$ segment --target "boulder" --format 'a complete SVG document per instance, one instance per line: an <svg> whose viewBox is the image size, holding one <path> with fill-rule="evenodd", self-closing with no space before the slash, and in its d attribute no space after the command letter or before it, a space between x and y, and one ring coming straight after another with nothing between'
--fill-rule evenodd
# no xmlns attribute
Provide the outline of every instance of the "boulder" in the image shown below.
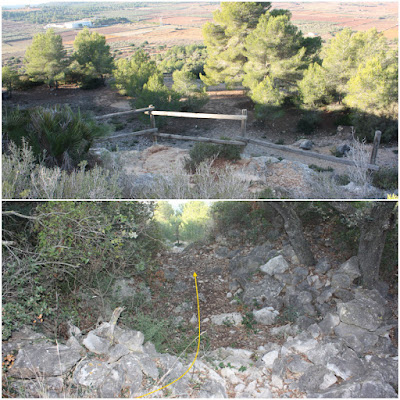
<svg viewBox="0 0 400 400"><path fill-rule="evenodd" d="M149 302L151 301L151 294L150 289L146 286L138 284L133 278L127 279L122 278L116 280L111 289L112 291L112 296L118 300L118 302L128 301L132 300L136 297L140 296L144 301Z"/></svg>
<svg viewBox="0 0 400 400"><path fill-rule="evenodd" d="M255 300L260 305L270 306L279 311L282 306L282 300L278 297L284 287L284 284L271 277L267 275L258 283L249 283L245 285L243 296L243 302L248 305L253 305Z"/></svg>
<svg viewBox="0 0 400 400"><path fill-rule="evenodd" d="M90 331L86 338L85 337L82 343L89 351L99 355L104 354L108 354L111 346L111 340L108 338L101 337L95 334L94 331Z"/></svg>
<svg viewBox="0 0 400 400"><path fill-rule="evenodd" d="M342 354L330 357L326 365L326 367L336 375L344 380L351 378L357 377L361 377L365 372L365 368L362 362L355 352L348 347Z"/></svg>
<svg viewBox="0 0 400 400"><path fill-rule="evenodd" d="M364 298L361 300L356 299L346 303L341 303L337 306L339 315L341 322L362 328L372 332L378 329L382 325L386 310L382 305L369 298Z"/></svg>
<svg viewBox="0 0 400 400"><path fill-rule="evenodd" d="M372 333L362 328L353 325L349 325L342 322L334 328L335 333L338 337L342 338L345 343L352 349L356 352L360 354L366 353L372 351L374 346L377 344L379 337L375 334Z"/></svg>
<svg viewBox="0 0 400 400"><path fill-rule="evenodd" d="M98 391L104 383L106 378L110 372L111 368L106 362L98 360L85 360L78 365L73 374L73 379L74 383L88 388L94 389ZM118 394L111 397L118 397L119 393Z"/></svg>
<svg viewBox="0 0 400 400"><path fill-rule="evenodd" d="M306 150L311 150L313 146L313 142L310 140L304 139L300 142L299 146L301 149Z"/></svg>
<svg viewBox="0 0 400 400"><path fill-rule="evenodd" d="M351 149L349 145L345 143L337 146L336 147L336 153L340 156L345 156Z"/></svg>
<svg viewBox="0 0 400 400"><path fill-rule="evenodd" d="M277 359L279 355L279 351L278 350L274 350L265 354L262 358L262 360L264 364L267 368L272 368L273 365L275 360Z"/></svg>
<svg viewBox="0 0 400 400"><path fill-rule="evenodd" d="M144 340L144 336L142 332L130 330L131 331L123 331L120 333L116 333L115 335L115 339L118 343L123 345L131 352L137 352L142 353L144 352L143 345L142 347Z"/></svg>
<svg viewBox="0 0 400 400"><path fill-rule="evenodd" d="M335 291L339 289L346 288L344 289L350 288L352 282L348 274L337 272L332 275L331 281L331 285L334 291Z"/></svg>
<svg viewBox="0 0 400 400"><path fill-rule="evenodd" d="M285 272L289 269L289 266L285 259L284 259L282 255L278 255L280 256L275 257L270 260L265 264L260 267L260 270L265 273L271 276L275 275L276 274L281 274Z"/></svg>
<svg viewBox="0 0 400 400"><path fill-rule="evenodd" d="M367 376L360 378L353 379L339 385L331 387L326 390L317 392L307 393L309 398L398 398L397 394L391 385L382 381L378 376Z"/></svg>
<svg viewBox="0 0 400 400"><path fill-rule="evenodd" d="M354 256L342 264L341 265L338 272L348 275L352 283L356 278L362 277L359 268L359 260L357 256Z"/></svg>
<svg viewBox="0 0 400 400"><path fill-rule="evenodd" d="M239 326L242 323L243 317L240 313L234 312L232 313L227 313L215 315L211 316L211 322L216 325Z"/></svg>
<svg viewBox="0 0 400 400"><path fill-rule="evenodd" d="M142 368L138 361L137 356L132 354L128 354L130 355L125 356L119 360L118 365L120 371L124 371L125 375L125 379L124 386L129 387L130 395L132 397L136 397L141 394L141 390L142 382L143 377ZM157 374L149 375L155 380L158 376L158 369Z"/></svg>
<svg viewBox="0 0 400 400"><path fill-rule="evenodd" d="M313 366L308 368L304 374L300 377L299 382L299 388L301 391L310 392L326 389L336 383L337 379L334 374L326 368L321 366Z"/></svg>
<svg viewBox="0 0 400 400"><path fill-rule="evenodd" d="M329 359L339 354L343 350L343 346L337 343L324 343L326 344L319 343L316 347L310 350L306 354L308 359L314 364L323 366L326 365Z"/></svg>
<svg viewBox="0 0 400 400"><path fill-rule="evenodd" d="M73 348L62 344L56 345L46 342L44 343L40 343L28 345L19 350L14 363L8 372L10 376L23 379L33 379L39 377L46 377L59 376L68 372L82 357L79 349Z"/></svg>
<svg viewBox="0 0 400 400"><path fill-rule="evenodd" d="M318 273L323 275L327 273L331 268L331 263L325 258L319 260L315 267L315 271Z"/></svg>
<svg viewBox="0 0 400 400"><path fill-rule="evenodd" d="M266 325L271 325L275 324L275 319L278 314L279 316L279 312L275 310L271 307L267 307L259 310L254 310L253 313L255 319L259 324Z"/></svg>

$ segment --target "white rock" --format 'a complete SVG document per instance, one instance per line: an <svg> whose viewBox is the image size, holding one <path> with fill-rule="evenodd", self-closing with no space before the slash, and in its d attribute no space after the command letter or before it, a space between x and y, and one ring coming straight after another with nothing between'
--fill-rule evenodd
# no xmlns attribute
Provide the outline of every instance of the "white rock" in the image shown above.
<svg viewBox="0 0 400 400"><path fill-rule="evenodd" d="M211 320L213 324L218 325L232 325L236 326L241 324L243 319L242 315L239 313L235 312L233 313L227 313L215 315L211 316Z"/></svg>
<svg viewBox="0 0 400 400"><path fill-rule="evenodd" d="M283 380L276 375L272 375L271 380L271 385L279 389L282 389L283 387Z"/></svg>
<svg viewBox="0 0 400 400"><path fill-rule="evenodd" d="M236 393L240 393L244 391L245 389L245 385L241 383L242 384L237 384L239 385L235 386L235 391Z"/></svg>
<svg viewBox="0 0 400 400"><path fill-rule="evenodd" d="M263 361L266 367L271 368L276 358L278 358L279 354L279 351L275 350L272 351L267 353L262 357L262 361Z"/></svg>
<svg viewBox="0 0 400 400"><path fill-rule="evenodd" d="M337 380L336 376L332 373L327 373L329 374L324 375L324 379L320 386L318 387L322 390L324 390L328 388L337 382Z"/></svg>
<svg viewBox="0 0 400 400"><path fill-rule="evenodd" d="M282 255L278 255L280 256L275 257L270 260L264 265L261 266L260 269L263 272L271 276L278 273L282 273L286 272L289 268L289 266L285 259L284 259Z"/></svg>
<svg viewBox="0 0 400 400"><path fill-rule="evenodd" d="M275 317L280 313L271 307L267 307L259 310L254 310L253 313L255 320L259 323L263 325L273 325L275 322Z"/></svg>
<svg viewBox="0 0 400 400"><path fill-rule="evenodd" d="M235 372L236 371L231 368L228 367L224 368L223 368L220 370L221 376L229 380L232 384L236 385L237 384L243 383L243 381L239 378L236 376Z"/></svg>

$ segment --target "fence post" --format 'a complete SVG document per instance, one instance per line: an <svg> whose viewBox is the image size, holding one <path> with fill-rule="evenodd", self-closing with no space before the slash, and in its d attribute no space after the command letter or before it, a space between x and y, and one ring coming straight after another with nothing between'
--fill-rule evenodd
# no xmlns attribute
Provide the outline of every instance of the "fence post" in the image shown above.
<svg viewBox="0 0 400 400"><path fill-rule="evenodd" d="M370 164L375 164L378 150L380 143L382 132L378 130L379 131L375 131L375 135L374 138L372 151L370 160Z"/></svg>
<svg viewBox="0 0 400 400"><path fill-rule="evenodd" d="M150 128L156 128L155 120L155 116L152 114L152 110L149 110L150 124ZM157 136L154 136L153 134L153 143L156 144L157 144ZM149 105L149 108L155 109L153 105Z"/></svg>
<svg viewBox="0 0 400 400"><path fill-rule="evenodd" d="M242 137L246 137L246 130L247 114L247 109L242 109L242 115L245 115L246 117L246 119L243 119L241 122L241 133Z"/></svg>

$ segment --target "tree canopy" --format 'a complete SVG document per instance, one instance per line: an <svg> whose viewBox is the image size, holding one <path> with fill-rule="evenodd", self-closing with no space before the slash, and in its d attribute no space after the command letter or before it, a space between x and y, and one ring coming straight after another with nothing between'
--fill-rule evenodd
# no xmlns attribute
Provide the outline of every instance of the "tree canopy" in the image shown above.
<svg viewBox="0 0 400 400"><path fill-rule="evenodd" d="M148 82L149 78L157 72L157 67L155 62L151 60L149 55L144 50L140 49L132 56L130 60L124 58L120 59L116 62L116 68L114 71L114 76L117 88L123 93L131 96L135 96L142 90L144 85Z"/></svg>
<svg viewBox="0 0 400 400"><path fill-rule="evenodd" d="M49 29L44 33L40 33L34 36L32 43L26 51L24 61L26 73L34 80L41 80L47 82L48 84L55 83L57 88L57 81L61 79L66 65L65 59L66 55L61 36L55 34L53 29Z"/></svg>
<svg viewBox="0 0 400 400"><path fill-rule="evenodd" d="M76 37L73 45L75 50L72 57L78 63L82 70L83 75L91 79L100 78L104 83L104 75L109 74L112 72L114 64L114 60L110 52L110 46L106 45L106 41L105 36L95 32L90 32L86 26Z"/></svg>
<svg viewBox="0 0 400 400"><path fill-rule="evenodd" d="M204 43L207 45L208 58L204 67L205 75L201 75L201 79L208 85L213 85L224 82L231 86L242 82L244 73L243 66L247 60L245 52L245 40L249 33L256 28L260 16L270 8L270 3L250 2L222 2L220 10L215 11L213 15L215 23L206 23L203 28Z"/></svg>

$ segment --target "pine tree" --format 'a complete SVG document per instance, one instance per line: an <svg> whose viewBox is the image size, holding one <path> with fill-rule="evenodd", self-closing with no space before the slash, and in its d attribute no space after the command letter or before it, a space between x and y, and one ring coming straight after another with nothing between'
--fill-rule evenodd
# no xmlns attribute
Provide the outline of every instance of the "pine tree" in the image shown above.
<svg viewBox="0 0 400 400"><path fill-rule="evenodd" d="M151 60L149 55L144 50L138 50L131 58L130 60L124 59L119 59L116 63L116 68L114 71L114 76L117 88L119 89L121 93L132 96L136 96L143 90L143 86L148 82L149 78L157 72L157 68L155 62Z"/></svg>
<svg viewBox="0 0 400 400"><path fill-rule="evenodd" d="M392 104L397 102L398 94L398 70L397 63L392 63L386 66L382 62L378 57L373 57L367 61L364 65L360 65L357 72L349 81L347 85L347 94L343 101L349 107L374 114L386 109Z"/></svg>
<svg viewBox="0 0 400 400"><path fill-rule="evenodd" d="M245 41L250 32L256 28L260 16L270 8L270 3L242 2L225 2L221 4L221 9L214 12L214 19L215 23L207 23L203 28L204 43L206 44L208 57L204 67L205 75L200 76L206 85L210 86L224 82L229 86L233 86L242 82L244 73L243 67L247 60L245 52Z"/></svg>
<svg viewBox="0 0 400 400"><path fill-rule="evenodd" d="M32 43L26 51L24 61L26 74L36 81L44 81L51 85L54 81L56 89L58 85L58 81L62 78L64 69L66 64L65 60L66 52L63 46L61 36L55 34L53 29L49 29L44 33L40 33L34 36Z"/></svg>
<svg viewBox="0 0 400 400"><path fill-rule="evenodd" d="M7 89L10 98L12 95L12 91L15 86L18 82L19 81L19 77L18 73L14 70L7 66L6 66L2 68L2 79L3 87L4 85Z"/></svg>
<svg viewBox="0 0 400 400"><path fill-rule="evenodd" d="M249 94L253 101L261 105L281 105L285 98L296 92L297 88L297 81L301 79L304 69L307 65L306 49L303 45L303 37L300 31L290 23L290 14L279 13L267 13L261 16L257 26L245 41L247 61L244 66L245 75L242 83L251 90Z"/></svg>
<svg viewBox="0 0 400 400"><path fill-rule="evenodd" d="M114 65L114 60L110 52L110 46L106 45L106 41L105 36L95 32L91 33L86 26L76 37L73 45L74 47L73 59L76 60L81 67L84 74L91 79L100 78L104 85L104 76L111 73Z"/></svg>
<svg viewBox="0 0 400 400"><path fill-rule="evenodd" d="M383 61L388 59L389 49L385 38L382 33L378 33L374 27L366 32L352 32L348 27L337 34L323 50L322 55L323 60L322 65L322 69L316 68L310 68L304 78L310 82L312 79L311 73L316 72L315 79L318 81L325 80L325 90L321 93L319 85L307 89L307 82L300 83L302 97L308 99L307 104L324 102L326 98L333 97L340 101L347 95L347 86L350 79L356 75L360 65L364 65L370 58L377 57Z"/></svg>
<svg viewBox="0 0 400 400"><path fill-rule="evenodd" d="M326 81L326 77L325 70L317 63L312 63L304 73L303 79L299 82L298 86L302 103L312 108L316 107L323 104L329 104L333 99L328 88Z"/></svg>

